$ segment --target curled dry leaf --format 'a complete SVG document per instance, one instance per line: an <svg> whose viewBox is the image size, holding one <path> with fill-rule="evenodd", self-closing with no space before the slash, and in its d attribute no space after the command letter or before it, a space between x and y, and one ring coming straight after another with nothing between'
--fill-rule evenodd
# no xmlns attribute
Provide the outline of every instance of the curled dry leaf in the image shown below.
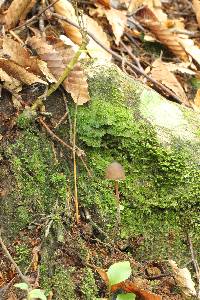
<svg viewBox="0 0 200 300"><path fill-rule="evenodd" d="M198 0L193 0L192 3L193 9L196 15L196 18L199 26L200 28L200 1Z"/></svg>
<svg viewBox="0 0 200 300"><path fill-rule="evenodd" d="M160 60L162 59L156 59L152 65L151 76L156 80L160 82L164 85L170 89L181 99L183 104L188 105L189 105L189 103L186 95L181 85L178 81L174 74L171 72L169 70L166 63L165 64Z"/></svg>
<svg viewBox="0 0 200 300"><path fill-rule="evenodd" d="M192 39L184 38L179 38L180 43L187 53L200 65L200 51L199 47L195 45L193 40Z"/></svg>
<svg viewBox="0 0 200 300"><path fill-rule="evenodd" d="M21 88L21 83L16 79L11 76L8 75L4 70L0 68L0 79L2 83L3 81L3 86L8 89L8 90L13 91L14 94L16 94L20 91L22 87Z"/></svg>
<svg viewBox="0 0 200 300"><path fill-rule="evenodd" d="M184 61L188 61L188 57L187 54L181 44L178 37L174 34L169 31L165 24L160 23L159 21L153 12L146 6L136 12L136 16L137 16L139 21L143 24L155 35L157 39L169 48L173 53L179 57Z"/></svg>
<svg viewBox="0 0 200 300"><path fill-rule="evenodd" d="M86 27L88 31L89 32L100 41L102 45L109 49L110 49L110 44L107 37L106 33L105 33L100 25L94 20L88 16L84 14L83 19L83 20L86 25ZM87 46L87 49L89 53L92 58L96 58L99 60L106 60L110 61L112 59L112 55L105 50L99 45L91 38L89 38L89 42Z"/></svg>
<svg viewBox="0 0 200 300"><path fill-rule="evenodd" d="M54 45L50 45L45 41L37 37L33 37L29 39L29 44L35 49L42 60L46 61L47 65L51 72L55 77L57 79L62 75L67 65L73 57L75 53L71 48L66 48L63 42L59 40L59 42ZM86 77L82 69L80 64L78 62L63 83L63 85L67 92L71 93L73 99L79 106L89 101L89 97L87 81Z"/></svg>
<svg viewBox="0 0 200 300"><path fill-rule="evenodd" d="M160 0L131 0L128 8L128 12L131 13L132 13L142 6L146 6L145 5L156 15L157 19L161 22L166 22L167 20L167 14L163 12L162 8L162 4Z"/></svg>
<svg viewBox="0 0 200 300"><path fill-rule="evenodd" d="M113 32L115 36L115 41L116 45L119 45L120 40L124 32L125 27L127 22L127 18L125 13L123 11L117 10L113 8L109 9L107 9L105 10L105 14L112 28Z"/></svg>
<svg viewBox="0 0 200 300"><path fill-rule="evenodd" d="M12 77L13 77L21 82L26 83L24 84L30 85L36 83L41 83L47 85L47 83L39 78L39 77L27 71L21 66L12 61L1 58L0 59L0 68L2 68L6 73Z"/></svg>
<svg viewBox="0 0 200 300"><path fill-rule="evenodd" d="M31 0L29 4L28 4L26 8L23 12L20 18L20 23L22 23L26 18L28 14L32 9L36 3L37 0Z"/></svg>
<svg viewBox="0 0 200 300"><path fill-rule="evenodd" d="M144 300L162 300L162 297L159 295L153 293L149 291L145 290L141 288L136 284L135 283L128 280L125 281L120 283L112 286L111 289L112 292L114 292L118 290L118 289L122 289L124 291L128 293L133 293L139 297Z"/></svg>
<svg viewBox="0 0 200 300"><path fill-rule="evenodd" d="M175 280L177 284L181 289L183 293L186 297L195 296L196 296L195 284L194 283L192 280L190 271L186 268L178 268L178 267L176 262L172 260L169 260L169 263L172 268L172 270L174 274Z"/></svg>
<svg viewBox="0 0 200 300"><path fill-rule="evenodd" d="M4 37L3 42L3 54L8 55L10 58L12 60L18 64L24 67L29 71L34 73L38 75L42 75L37 63L37 59L31 56L27 50L20 44L12 39L7 37Z"/></svg>
<svg viewBox="0 0 200 300"><path fill-rule="evenodd" d="M96 2L100 3L102 5L106 8L109 8L110 10L111 6L110 0L96 0Z"/></svg>
<svg viewBox="0 0 200 300"><path fill-rule="evenodd" d="M20 18L27 9L29 6L32 0L13 0L7 11L6 15L5 16L5 21L6 29L10 29L14 27L15 27L18 22Z"/></svg>
<svg viewBox="0 0 200 300"><path fill-rule="evenodd" d="M86 28L88 32L92 33L92 35L98 39L102 44L108 48L110 48L110 44L107 37L106 33L103 30L101 26L99 26L97 22L91 18L86 15L83 15L81 19L83 20L84 25ZM78 23L74 8L70 2L66 0L59 0L54 6L55 9L57 13L61 15L66 17L74 22L78 25ZM101 59L103 58L107 60L111 60L112 56L99 45L90 37L89 38L89 42L87 46L87 49L91 57ZM75 27L71 25L64 21L60 21L66 34L73 42L80 45L82 41L82 39L80 31Z"/></svg>
<svg viewBox="0 0 200 300"><path fill-rule="evenodd" d="M70 2L66 0L60 0L54 4L54 8L56 12L62 16L64 16L78 25L78 23L74 8ZM75 27L71 25L64 21L60 21L65 32L68 37L75 43L79 45L80 45L82 41L82 37L80 31ZM53 0L51 0L51 3L55 1Z"/></svg>

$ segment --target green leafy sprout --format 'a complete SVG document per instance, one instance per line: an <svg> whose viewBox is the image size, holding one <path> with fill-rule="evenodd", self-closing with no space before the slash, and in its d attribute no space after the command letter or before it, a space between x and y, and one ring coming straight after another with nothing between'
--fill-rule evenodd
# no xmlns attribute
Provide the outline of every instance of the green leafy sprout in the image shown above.
<svg viewBox="0 0 200 300"><path fill-rule="evenodd" d="M110 293L111 286L119 283L124 281L129 278L132 272L131 268L130 263L129 261L123 261L121 262L117 262L110 266L107 272L107 274L109 282L109 295ZM117 300L134 300L135 298L135 294L131 293L128 293L124 294L120 294L117 296Z"/></svg>
<svg viewBox="0 0 200 300"><path fill-rule="evenodd" d="M26 300L31 300L36 299L47 300L47 299L44 293L41 289L34 289L30 290L28 285L26 284L28 283L19 283L14 285L16 288L20 288L22 290L26 290L27 292L27 296Z"/></svg>

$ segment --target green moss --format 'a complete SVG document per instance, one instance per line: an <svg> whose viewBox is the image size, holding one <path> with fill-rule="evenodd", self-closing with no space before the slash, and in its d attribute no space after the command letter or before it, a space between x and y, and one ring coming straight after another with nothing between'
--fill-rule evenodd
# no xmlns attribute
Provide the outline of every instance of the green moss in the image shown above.
<svg viewBox="0 0 200 300"><path fill-rule="evenodd" d="M75 286L73 282L73 276L74 268L70 267L66 268L60 267L56 269L55 273L52 278L52 281L53 289L55 292L55 298L56 300L71 299L76 300L77 298L75 292Z"/></svg>
<svg viewBox="0 0 200 300"><path fill-rule="evenodd" d="M10 168L13 174L13 181L15 188L14 192L11 196L12 200L8 205L4 205L4 212L1 214L9 219L5 219L5 222L10 222L9 225L11 232L13 229L13 234L25 227L34 221L35 222L40 219L42 215L49 215L58 202L61 211L65 211L66 183L66 177L68 170L62 170L54 160L51 143L47 140L46 136L35 129L30 130L28 129L21 133L16 142L7 147L5 153L10 161Z"/></svg>
<svg viewBox="0 0 200 300"><path fill-rule="evenodd" d="M193 150L179 140L175 139L170 148L164 146L159 143L156 132L152 126L143 120L137 107L137 95L141 87L123 83L123 77L118 80L115 71L112 76L110 71L101 75L101 80L97 76L91 79L90 86L92 86L92 100L87 107L79 107L78 112L77 122L78 137L82 147L85 147L88 159L88 163L93 173L93 177L86 180L84 170L81 168L79 179L79 193L82 203L92 211L94 220L98 214L99 224L106 229L112 228L116 217L116 207L112 182L106 181L104 177L106 166L115 159L124 166L127 176L126 180L120 183L120 193L121 203L124 207L122 214L122 237L144 235L145 243L141 248L140 254L145 257L143 250L149 255L153 243L157 246L152 253L154 257L160 256L165 258L173 252L177 259L186 252L185 242L186 237L182 230L183 227L193 234L194 243L198 245L198 238L200 226L199 218L195 211L199 204L200 188L200 171L198 165L193 157ZM170 243L166 243L171 233L175 237ZM181 247L182 254L176 252Z"/></svg>
<svg viewBox="0 0 200 300"><path fill-rule="evenodd" d="M97 295L97 288L94 277L92 270L89 268L85 268L84 271L83 278L81 286L81 291L83 295L83 299L86 300L92 300L96 299Z"/></svg>
<svg viewBox="0 0 200 300"><path fill-rule="evenodd" d="M16 263L20 266L21 270L25 270L25 268L27 268L30 263L31 259L31 251L27 246L26 244L18 244L20 245L15 245L14 249L15 251L15 259Z"/></svg>

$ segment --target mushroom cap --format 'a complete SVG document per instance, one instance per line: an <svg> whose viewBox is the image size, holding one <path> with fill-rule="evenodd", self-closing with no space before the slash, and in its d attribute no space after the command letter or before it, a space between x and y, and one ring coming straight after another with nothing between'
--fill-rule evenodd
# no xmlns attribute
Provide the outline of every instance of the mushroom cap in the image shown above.
<svg viewBox="0 0 200 300"><path fill-rule="evenodd" d="M125 172L123 166L121 164L117 162L114 162L112 163L107 167L105 177L107 178L105 179L116 180L125 180Z"/></svg>

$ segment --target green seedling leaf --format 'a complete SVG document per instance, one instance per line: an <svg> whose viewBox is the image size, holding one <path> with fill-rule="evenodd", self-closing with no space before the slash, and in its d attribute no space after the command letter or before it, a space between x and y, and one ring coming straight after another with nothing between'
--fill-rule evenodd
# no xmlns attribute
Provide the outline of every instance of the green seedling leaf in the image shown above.
<svg viewBox="0 0 200 300"><path fill-rule="evenodd" d="M35 299L35 298L43 300L47 300L47 299L43 291L39 289L33 289L33 290L29 292L28 297L29 300Z"/></svg>
<svg viewBox="0 0 200 300"><path fill-rule="evenodd" d="M134 300L136 296L135 294L131 293L128 293L124 294L120 294L118 295L116 300Z"/></svg>
<svg viewBox="0 0 200 300"><path fill-rule="evenodd" d="M17 288L20 288L22 290L28 290L29 287L28 287L27 283L18 283L13 285Z"/></svg>
<svg viewBox="0 0 200 300"><path fill-rule="evenodd" d="M109 285L111 286L115 284L117 284L127 279L128 279L131 274L132 271L130 266L130 262L129 261L125 261L123 262L113 263L115 264L111 265L107 272L108 277L109 281Z"/></svg>

